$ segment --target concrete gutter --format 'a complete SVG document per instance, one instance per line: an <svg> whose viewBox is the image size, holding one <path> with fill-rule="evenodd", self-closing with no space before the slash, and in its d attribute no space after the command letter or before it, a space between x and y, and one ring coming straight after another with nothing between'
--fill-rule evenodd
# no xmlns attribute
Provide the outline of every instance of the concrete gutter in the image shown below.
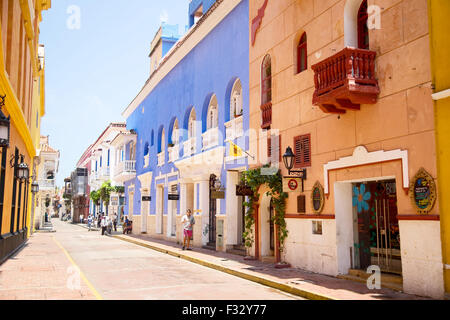
<svg viewBox="0 0 450 320"><path fill-rule="evenodd" d="M328 296L311 291L308 291L279 282L263 277L251 274L227 267L211 262L189 256L180 252L173 251L150 244L134 240L130 238L118 235L112 237L125 241L144 247L166 254L186 260L197 264L242 278L254 282L291 294L311 300L338 300L338 299Z"/></svg>

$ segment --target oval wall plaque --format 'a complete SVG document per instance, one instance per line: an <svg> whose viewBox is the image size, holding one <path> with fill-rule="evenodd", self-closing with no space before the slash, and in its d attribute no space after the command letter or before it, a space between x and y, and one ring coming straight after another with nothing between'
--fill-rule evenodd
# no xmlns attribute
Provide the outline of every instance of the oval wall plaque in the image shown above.
<svg viewBox="0 0 450 320"><path fill-rule="evenodd" d="M414 177L411 182L409 192L411 201L413 205L416 209L419 214L428 214L433 208L435 204L436 200L436 188L435 183L433 178L425 169L421 168Z"/></svg>
<svg viewBox="0 0 450 320"><path fill-rule="evenodd" d="M324 205L325 198L324 197L324 190L320 182L316 182L312 190L311 194L311 198L312 206L314 213L319 214L322 212Z"/></svg>

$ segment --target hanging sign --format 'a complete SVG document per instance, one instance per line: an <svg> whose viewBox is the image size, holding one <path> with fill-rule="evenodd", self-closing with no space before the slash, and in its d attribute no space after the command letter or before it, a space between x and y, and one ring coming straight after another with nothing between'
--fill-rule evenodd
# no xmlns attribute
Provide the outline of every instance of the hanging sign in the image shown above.
<svg viewBox="0 0 450 320"><path fill-rule="evenodd" d="M325 198L324 195L324 190L320 182L316 182L312 190L311 195L311 202L314 213L319 214L322 212L324 205Z"/></svg>
<svg viewBox="0 0 450 320"><path fill-rule="evenodd" d="M168 196L168 200L172 200L177 201L180 199L180 195L178 194L174 194L176 193L170 194L169 192Z"/></svg>
<svg viewBox="0 0 450 320"><path fill-rule="evenodd" d="M253 191L251 187L246 185L236 185L236 196L247 196L251 197L254 195Z"/></svg>
<svg viewBox="0 0 450 320"><path fill-rule="evenodd" d="M225 192L223 191L211 191L211 198L214 199L225 199Z"/></svg>
<svg viewBox="0 0 450 320"><path fill-rule="evenodd" d="M143 202L147 202L151 201L151 196L142 196L142 200Z"/></svg>
<svg viewBox="0 0 450 320"><path fill-rule="evenodd" d="M289 177L284 177L283 180L283 192L298 192L300 191L299 187L301 186L301 178Z"/></svg>
<svg viewBox="0 0 450 320"><path fill-rule="evenodd" d="M419 214L428 214L433 208L436 201L436 188L434 180L432 176L422 168L421 168L414 177L410 185L410 189L409 190L411 201L413 205Z"/></svg>

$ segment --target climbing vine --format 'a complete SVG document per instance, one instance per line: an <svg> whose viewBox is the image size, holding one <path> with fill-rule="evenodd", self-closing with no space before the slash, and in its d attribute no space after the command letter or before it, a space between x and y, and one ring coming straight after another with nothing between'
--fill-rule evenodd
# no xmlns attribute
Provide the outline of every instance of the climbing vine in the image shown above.
<svg viewBox="0 0 450 320"><path fill-rule="evenodd" d="M287 193L283 192L283 185L281 172L279 170L276 174L268 175L261 174L261 168L245 171L241 180L253 190L253 197L249 197L249 202L244 202L244 206L248 209L245 215L245 230L243 235L245 240L245 247L251 247L254 242L253 227L255 223L254 212L254 205L258 200L260 196L258 193L260 186L267 185L270 189L266 194L267 196L272 197L272 203L275 210L274 216L272 219L273 223L277 225L277 235L280 242L280 252L284 252L284 242L288 235L285 218ZM267 165L262 168L270 168L270 165Z"/></svg>

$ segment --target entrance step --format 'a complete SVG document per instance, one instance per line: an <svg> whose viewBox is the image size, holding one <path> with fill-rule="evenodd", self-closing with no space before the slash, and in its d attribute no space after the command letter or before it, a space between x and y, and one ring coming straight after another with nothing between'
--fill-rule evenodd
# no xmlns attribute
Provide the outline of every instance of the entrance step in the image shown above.
<svg viewBox="0 0 450 320"><path fill-rule="evenodd" d="M246 251L245 246L241 245L233 245L233 247L226 250L227 253L229 253L242 256L246 256Z"/></svg>
<svg viewBox="0 0 450 320"><path fill-rule="evenodd" d="M382 287L398 291L403 291L403 281L402 276L393 274L381 273L381 285ZM338 275L337 278L365 283L367 283L367 279L372 275L367 273L363 270L359 270L351 269L347 275Z"/></svg>
<svg viewBox="0 0 450 320"><path fill-rule="evenodd" d="M262 262L271 263L276 263L276 259L275 256L262 256L261 259Z"/></svg>
<svg viewBox="0 0 450 320"><path fill-rule="evenodd" d="M202 248L210 250L216 251L216 247L215 244L211 244L209 243L206 245L202 246Z"/></svg>

